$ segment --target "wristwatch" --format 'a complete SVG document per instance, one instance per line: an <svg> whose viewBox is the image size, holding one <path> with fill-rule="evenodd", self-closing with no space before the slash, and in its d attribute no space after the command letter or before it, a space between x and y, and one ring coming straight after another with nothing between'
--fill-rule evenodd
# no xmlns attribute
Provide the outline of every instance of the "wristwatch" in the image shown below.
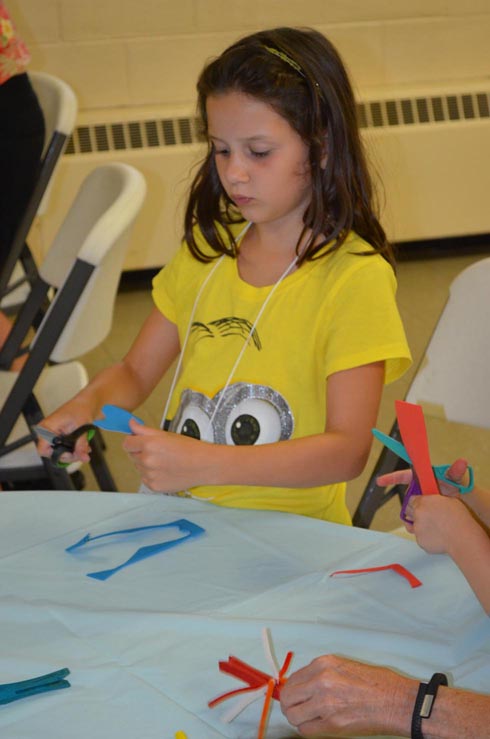
<svg viewBox="0 0 490 739"><path fill-rule="evenodd" d="M447 686L448 684L447 676L442 673L435 673L431 678L428 683L420 683L413 711L411 729L411 735L412 739L424 739L422 728L422 720L430 717L434 702L436 698L438 689L440 685Z"/></svg>

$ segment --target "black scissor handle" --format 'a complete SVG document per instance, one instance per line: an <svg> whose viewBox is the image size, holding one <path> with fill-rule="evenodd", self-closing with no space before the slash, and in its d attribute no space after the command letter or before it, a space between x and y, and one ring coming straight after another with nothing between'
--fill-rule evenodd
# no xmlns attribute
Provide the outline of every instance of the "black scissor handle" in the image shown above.
<svg viewBox="0 0 490 739"><path fill-rule="evenodd" d="M66 453L73 453L74 451L77 440L86 433L88 442L92 439L97 427L92 424L85 424L68 434L62 434L57 436L52 440L51 444L53 451L51 458L52 463L59 467L66 467L69 463L60 462L60 457Z"/></svg>

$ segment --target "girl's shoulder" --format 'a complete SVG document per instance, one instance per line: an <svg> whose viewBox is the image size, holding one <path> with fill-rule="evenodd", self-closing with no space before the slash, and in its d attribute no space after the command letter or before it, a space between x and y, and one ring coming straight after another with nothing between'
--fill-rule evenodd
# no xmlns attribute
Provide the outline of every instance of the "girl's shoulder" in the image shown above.
<svg viewBox="0 0 490 739"><path fill-rule="evenodd" d="M359 289L359 286L376 284L380 286L385 284L389 290L395 289L396 281L395 274L391 264L366 241L354 232L350 232L341 246L334 251L328 253L328 246L325 254L309 263L311 272L319 282L328 285L328 290L331 296L347 287Z"/></svg>
<svg viewBox="0 0 490 739"><path fill-rule="evenodd" d="M320 257L319 261L324 263L326 269L342 271L350 269L359 269L364 266L371 265L371 268L386 269L392 272L392 267L382 255L376 252L372 245L365 240L355 232L351 231L338 249L329 252L330 245L326 245L324 258Z"/></svg>
<svg viewBox="0 0 490 739"><path fill-rule="evenodd" d="M199 274L209 266L209 262L204 262L197 259L193 254L185 240L183 240L168 264L165 268L168 275L170 272L175 276L182 273L187 275L194 274ZM194 237L196 244L204 255L210 257L213 263L219 256L207 241L199 226L195 226L193 232ZM229 229L234 239L239 240L241 234L249 224L238 223L230 225ZM217 228L224 239L229 241L229 236L225 228L217 223Z"/></svg>

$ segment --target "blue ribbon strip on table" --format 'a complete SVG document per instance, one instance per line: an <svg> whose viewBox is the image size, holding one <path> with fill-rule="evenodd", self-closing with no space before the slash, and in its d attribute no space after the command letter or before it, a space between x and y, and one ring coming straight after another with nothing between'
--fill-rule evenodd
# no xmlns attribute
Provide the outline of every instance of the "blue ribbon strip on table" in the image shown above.
<svg viewBox="0 0 490 739"><path fill-rule="evenodd" d="M166 550L199 536L205 533L205 529L186 519L180 519L169 523L139 527L109 532L95 536L88 534L64 551L71 552L89 543L107 537L119 535L130 534L137 532L162 528L167 528L176 527L181 531L186 534L178 539L150 545L139 548L129 559L114 568L88 573L87 576L100 580L106 580L121 569Z"/></svg>
<svg viewBox="0 0 490 739"><path fill-rule="evenodd" d="M23 698L42 693L70 687L70 683L64 678L71 673L67 667L62 669L45 675L22 681L0 685L0 705L9 703Z"/></svg>

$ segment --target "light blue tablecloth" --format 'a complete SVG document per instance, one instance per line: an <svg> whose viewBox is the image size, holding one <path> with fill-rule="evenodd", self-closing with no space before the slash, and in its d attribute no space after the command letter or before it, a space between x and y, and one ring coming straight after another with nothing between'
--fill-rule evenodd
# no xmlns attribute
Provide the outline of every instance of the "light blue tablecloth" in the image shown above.
<svg viewBox="0 0 490 739"><path fill-rule="evenodd" d="M226 509L187 499L129 494L45 492L0 493L0 683L21 680L67 666L71 671L69 689L0 706L0 737L7 739L173 739L176 730L184 730L190 739L255 738L262 703L253 704L229 725L219 720L231 703L208 709L207 700L243 684L218 672L218 661L232 654L269 673L262 646L261 629L269 626L279 662L291 648L295 654L292 671L322 653L332 652L390 666L425 680L435 671L446 671L459 686L488 692L490 684L490 623L456 566L445 556L428 556L415 544L392 535L351 528L287 514ZM70 554L64 550L85 535L170 522L183 517L206 529L205 535L124 569L103 583L85 574L119 564L140 546L163 540L162 532L87 547ZM329 578L332 571L393 563L401 563L423 581L423 586L413 590L404 579L389 571L349 578ZM275 702L267 738L295 737Z"/></svg>

